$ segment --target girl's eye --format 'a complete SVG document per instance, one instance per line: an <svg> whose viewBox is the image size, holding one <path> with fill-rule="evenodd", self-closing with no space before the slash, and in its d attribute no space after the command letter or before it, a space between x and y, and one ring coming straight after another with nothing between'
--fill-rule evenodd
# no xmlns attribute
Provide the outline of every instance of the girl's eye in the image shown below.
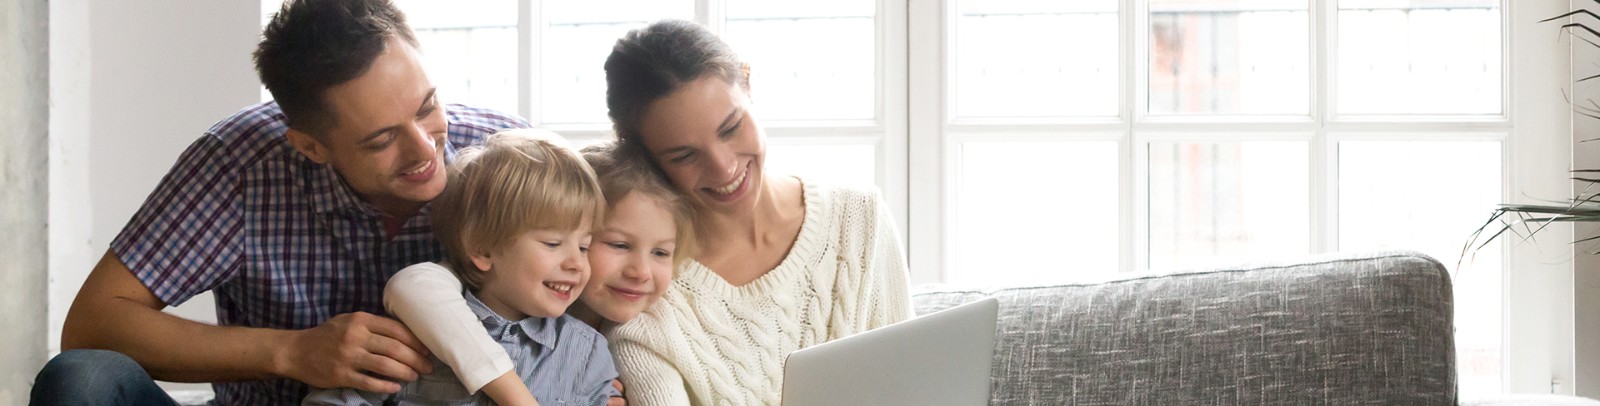
<svg viewBox="0 0 1600 406"><path fill-rule="evenodd" d="M654 255L658 257L669 258L672 256L672 252L666 250L658 249L652 251L652 255Z"/></svg>
<svg viewBox="0 0 1600 406"><path fill-rule="evenodd" d="M549 248L558 248L563 244L560 242L543 242L544 246L545 245Z"/></svg>
<svg viewBox="0 0 1600 406"><path fill-rule="evenodd" d="M589 252L589 247L586 245L581 245L580 244L579 249L581 253L585 253Z"/></svg>
<svg viewBox="0 0 1600 406"><path fill-rule="evenodd" d="M606 244L614 249L621 250L627 250L631 247L627 243L623 242L610 242Z"/></svg>

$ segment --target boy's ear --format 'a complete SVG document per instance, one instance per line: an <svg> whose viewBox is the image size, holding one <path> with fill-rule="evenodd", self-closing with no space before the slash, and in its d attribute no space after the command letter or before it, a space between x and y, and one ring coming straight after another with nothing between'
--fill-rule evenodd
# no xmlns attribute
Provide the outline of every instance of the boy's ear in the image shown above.
<svg viewBox="0 0 1600 406"><path fill-rule="evenodd" d="M492 263L490 262L490 258L487 253L481 254L473 253L468 255L471 262L477 269L477 271L487 271L491 269Z"/></svg>
<svg viewBox="0 0 1600 406"><path fill-rule="evenodd" d="M286 131L286 141L291 144L294 148L308 158L319 164L327 164L330 153L325 145L311 135L295 129L291 127Z"/></svg>

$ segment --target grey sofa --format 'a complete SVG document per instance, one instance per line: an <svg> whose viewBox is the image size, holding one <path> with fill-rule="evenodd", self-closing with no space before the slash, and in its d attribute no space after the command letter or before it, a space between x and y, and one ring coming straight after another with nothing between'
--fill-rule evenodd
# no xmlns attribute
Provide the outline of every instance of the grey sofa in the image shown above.
<svg viewBox="0 0 1600 406"><path fill-rule="evenodd" d="M1108 282L1013 288L985 291L940 288L914 294L915 312L925 314L989 295L1001 302L996 352L991 371L991 403L999 405L1242 405L1268 404L1323 405L1456 405L1451 279L1440 263L1414 251L1320 256L1298 262L1158 275L1145 275Z"/></svg>

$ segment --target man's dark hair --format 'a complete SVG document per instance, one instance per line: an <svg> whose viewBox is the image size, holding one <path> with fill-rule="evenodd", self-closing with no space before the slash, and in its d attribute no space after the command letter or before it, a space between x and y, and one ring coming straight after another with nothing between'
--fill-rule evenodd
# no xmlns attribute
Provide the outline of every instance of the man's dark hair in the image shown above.
<svg viewBox="0 0 1600 406"><path fill-rule="evenodd" d="M365 73L379 54L385 50L389 37L401 38L415 48L418 44L402 13L388 0L287 0L264 29L263 38L254 54L254 61L261 81L282 109L290 127L317 136L335 126L337 118L330 113L324 100L328 89L356 78Z"/></svg>

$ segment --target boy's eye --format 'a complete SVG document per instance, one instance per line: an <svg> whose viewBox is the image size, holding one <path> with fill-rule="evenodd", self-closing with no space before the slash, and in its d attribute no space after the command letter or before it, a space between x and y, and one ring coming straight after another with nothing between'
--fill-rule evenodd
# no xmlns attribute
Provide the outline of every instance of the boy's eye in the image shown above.
<svg viewBox="0 0 1600 406"><path fill-rule="evenodd" d="M548 241L542 243L547 246L549 248L559 248L562 244L561 242L557 241Z"/></svg>
<svg viewBox="0 0 1600 406"><path fill-rule="evenodd" d="M630 248L628 244L624 242L608 242L607 245L615 249L620 250L627 250Z"/></svg>

